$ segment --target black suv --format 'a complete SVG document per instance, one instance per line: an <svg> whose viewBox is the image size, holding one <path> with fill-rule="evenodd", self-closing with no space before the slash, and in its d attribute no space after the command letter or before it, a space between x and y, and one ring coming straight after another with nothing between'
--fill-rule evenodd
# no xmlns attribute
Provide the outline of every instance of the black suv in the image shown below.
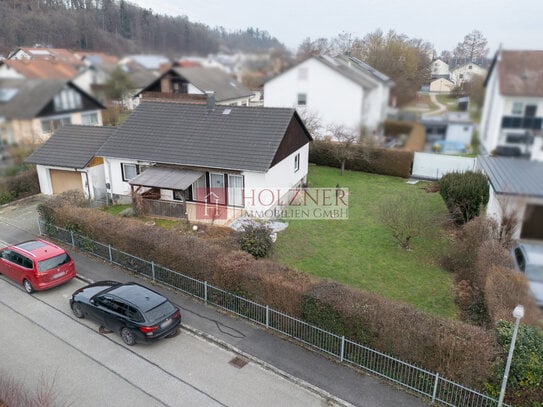
<svg viewBox="0 0 543 407"><path fill-rule="evenodd" d="M70 301L71 308L75 316L79 318L87 317L96 321L105 328L119 334L127 345L154 341L164 337L169 337L177 335L181 319L180 310L160 294L148 288L133 282L124 284L112 281L101 281L83 287L74 292Z"/></svg>

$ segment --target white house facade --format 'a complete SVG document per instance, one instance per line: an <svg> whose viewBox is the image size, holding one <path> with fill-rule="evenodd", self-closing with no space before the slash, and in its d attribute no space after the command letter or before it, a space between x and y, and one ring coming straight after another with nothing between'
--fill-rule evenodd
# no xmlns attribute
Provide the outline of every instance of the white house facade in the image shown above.
<svg viewBox="0 0 543 407"><path fill-rule="evenodd" d="M306 114L317 115L320 119L322 128L326 129L331 127L342 126L352 132L356 132L363 128L370 132L376 130L386 118L392 82L389 78L365 64L355 58L344 56L333 57L319 56L309 58L267 82L264 86L264 107L295 107L302 116Z"/></svg>
<svg viewBox="0 0 543 407"><path fill-rule="evenodd" d="M433 61L431 65L431 78L434 79L442 78L449 79L450 73L448 64L442 60L438 58Z"/></svg>
<svg viewBox="0 0 543 407"><path fill-rule="evenodd" d="M459 66L452 70L450 75L450 79L456 86L461 87L466 83L471 81L475 76L479 76L483 78L487 76L487 70L480 66L475 63L469 63Z"/></svg>
<svg viewBox="0 0 543 407"><path fill-rule="evenodd" d="M480 138L482 145L488 153L495 152L501 155L507 155L531 157L535 159L541 159L540 151L532 151L537 137L541 135L543 122L543 77L539 74L543 69L543 51L508 51L500 50L495 58L485 82L485 101L482 114L480 130Z"/></svg>

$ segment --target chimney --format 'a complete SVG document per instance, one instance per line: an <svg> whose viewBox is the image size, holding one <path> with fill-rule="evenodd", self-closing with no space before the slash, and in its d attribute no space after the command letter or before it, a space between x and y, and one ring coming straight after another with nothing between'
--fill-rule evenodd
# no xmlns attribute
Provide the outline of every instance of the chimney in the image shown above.
<svg viewBox="0 0 543 407"><path fill-rule="evenodd" d="M214 111L215 109L215 92L213 91L205 91L206 95L207 107L208 111Z"/></svg>

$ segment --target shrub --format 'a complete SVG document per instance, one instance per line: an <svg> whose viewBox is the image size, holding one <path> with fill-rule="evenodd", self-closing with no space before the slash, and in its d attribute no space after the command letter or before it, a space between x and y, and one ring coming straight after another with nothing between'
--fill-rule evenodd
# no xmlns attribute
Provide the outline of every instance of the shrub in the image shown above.
<svg viewBox="0 0 543 407"><path fill-rule="evenodd" d="M257 258L270 257L273 247L273 242L271 236L272 229L264 225L251 224L244 225L243 230L239 234L238 240L241 248L243 250Z"/></svg>
<svg viewBox="0 0 543 407"><path fill-rule="evenodd" d="M481 208L487 204L489 199L489 187L487 178L483 173L479 172L468 171L466 172L454 172L444 175L439 181L440 193L447 207L453 218L459 225L467 222L480 214Z"/></svg>
<svg viewBox="0 0 543 407"><path fill-rule="evenodd" d="M518 406L540 406L543 401L543 330L532 326L520 325L508 379L506 398L508 402ZM506 355L508 354L512 338L513 328L513 323L501 320L497 322L498 341L502 348L502 358L498 360L495 366L495 377L493 382L489 387L491 391L494 395L498 395L502 378L504 373Z"/></svg>
<svg viewBox="0 0 543 407"><path fill-rule="evenodd" d="M36 170L32 168L18 173L15 175L7 177L0 182L0 203L6 203L16 199L25 197L39 193L40 191L38 178Z"/></svg>

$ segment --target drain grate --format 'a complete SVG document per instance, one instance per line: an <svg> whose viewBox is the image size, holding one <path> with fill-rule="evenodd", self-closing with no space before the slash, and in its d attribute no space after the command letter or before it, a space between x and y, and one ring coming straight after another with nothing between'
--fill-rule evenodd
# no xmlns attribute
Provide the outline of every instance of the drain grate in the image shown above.
<svg viewBox="0 0 543 407"><path fill-rule="evenodd" d="M229 363L234 366L238 368L243 368L248 362L248 360L238 356L234 357Z"/></svg>

